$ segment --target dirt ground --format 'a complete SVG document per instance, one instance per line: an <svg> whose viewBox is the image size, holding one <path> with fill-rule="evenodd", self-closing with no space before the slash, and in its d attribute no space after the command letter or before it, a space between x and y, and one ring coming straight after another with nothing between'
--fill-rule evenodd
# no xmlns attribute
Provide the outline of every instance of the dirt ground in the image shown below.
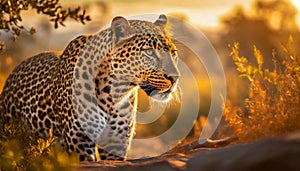
<svg viewBox="0 0 300 171"><path fill-rule="evenodd" d="M194 171L232 171L239 170L248 171L252 170L259 171L267 171L265 170L280 171L284 170L291 171L300 171L300 131L281 136L269 138L246 144L228 145L232 139L232 138L205 144L198 146L194 143L178 148L177 151L166 154L153 158L136 160L121 162L105 161L97 163L87 163L81 164L78 170L85 171L142 171L176 171L181 170Z"/></svg>

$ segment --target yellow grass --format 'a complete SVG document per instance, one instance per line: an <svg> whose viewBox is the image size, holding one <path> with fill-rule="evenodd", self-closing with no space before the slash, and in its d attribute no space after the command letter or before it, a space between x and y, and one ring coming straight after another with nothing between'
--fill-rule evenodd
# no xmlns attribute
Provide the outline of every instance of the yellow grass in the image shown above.
<svg viewBox="0 0 300 171"><path fill-rule="evenodd" d="M239 44L235 43L232 47L231 55L236 65L241 77L245 78L250 82L250 86L248 96L244 101L244 106L232 106L228 101L224 115L225 119L228 123L228 127L233 130L241 142L246 142L277 135L300 129L300 57L295 52L295 50L292 37L290 37L287 45L281 47L286 56L280 57L273 53L274 70L265 69L263 66L263 57L258 49L254 45L254 55L257 60L257 65L249 64L247 58L239 56Z"/></svg>

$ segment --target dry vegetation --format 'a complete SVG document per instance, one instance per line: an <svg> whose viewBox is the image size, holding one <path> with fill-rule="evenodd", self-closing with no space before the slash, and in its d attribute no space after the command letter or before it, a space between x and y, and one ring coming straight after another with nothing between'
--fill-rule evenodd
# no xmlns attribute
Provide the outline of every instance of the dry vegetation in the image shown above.
<svg viewBox="0 0 300 171"><path fill-rule="evenodd" d="M71 168L75 168L78 164L78 156L74 154L70 155L66 152L61 149L58 145L54 145L55 141L50 130L50 135L47 139L39 138L35 134L30 133L29 128L25 125L21 125L17 118L12 120L8 123L5 122L3 118L1 118L0 127L1 134L0 135L0 171L13 170L68 170Z"/></svg>
<svg viewBox="0 0 300 171"><path fill-rule="evenodd" d="M247 142L271 136L279 135L300 129L300 57L295 52L294 42L292 37L290 37L287 44L282 47L285 55L279 58L274 51L273 56L274 69L271 71L263 67L263 57L260 51L254 46L254 55L257 61L257 65L249 64L247 58L239 55L239 44L235 43L231 48L232 50L231 55L239 73L240 73L240 77L245 78L250 82L249 95L244 102L246 106L242 107L231 106L229 102L224 112L225 120L229 123L229 127L234 130L234 134L238 136L239 140L243 142Z"/></svg>

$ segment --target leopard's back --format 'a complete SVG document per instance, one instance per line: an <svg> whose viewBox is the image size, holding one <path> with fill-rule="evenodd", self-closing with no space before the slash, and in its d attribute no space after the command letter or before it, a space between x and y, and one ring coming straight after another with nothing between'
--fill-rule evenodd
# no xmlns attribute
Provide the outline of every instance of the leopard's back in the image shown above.
<svg viewBox="0 0 300 171"><path fill-rule="evenodd" d="M57 87L55 85L59 80L61 60L55 53L50 52L42 53L27 59L15 68L6 80L0 99L0 114L5 116L7 119L12 118L20 119L29 122L29 125L34 132L37 132L41 135L47 135L50 128L56 128L59 121L59 115L54 112L55 108L54 102L56 98ZM58 135L58 132L54 133Z"/></svg>

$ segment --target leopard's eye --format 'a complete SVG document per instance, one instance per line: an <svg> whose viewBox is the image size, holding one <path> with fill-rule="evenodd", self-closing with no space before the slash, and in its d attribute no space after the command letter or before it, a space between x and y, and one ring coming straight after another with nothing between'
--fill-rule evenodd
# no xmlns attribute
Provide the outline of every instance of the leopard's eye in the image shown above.
<svg viewBox="0 0 300 171"><path fill-rule="evenodd" d="M152 49L149 49L145 50L145 52L148 56L152 56L154 52L153 51Z"/></svg>
<svg viewBox="0 0 300 171"><path fill-rule="evenodd" d="M158 58L158 57L154 49L152 48L146 48L148 49L144 48L146 49L142 49L142 53L149 58Z"/></svg>

